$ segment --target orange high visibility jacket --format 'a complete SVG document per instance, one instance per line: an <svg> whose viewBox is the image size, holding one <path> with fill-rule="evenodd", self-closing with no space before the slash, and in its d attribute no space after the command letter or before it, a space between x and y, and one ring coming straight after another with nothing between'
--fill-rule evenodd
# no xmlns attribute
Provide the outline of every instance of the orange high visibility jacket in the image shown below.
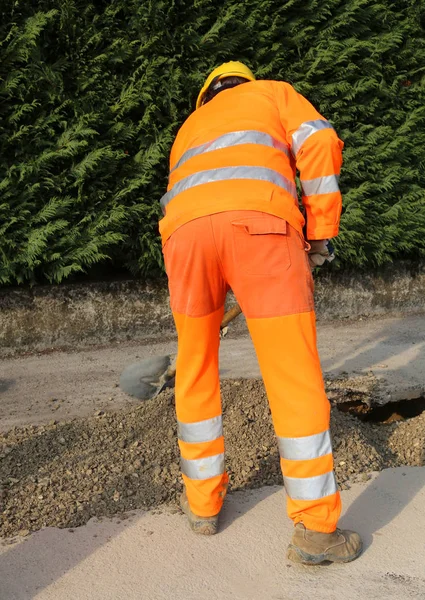
<svg viewBox="0 0 425 600"><path fill-rule="evenodd" d="M221 92L212 100L191 114L179 130L171 151L169 185L161 201L164 217L159 223L163 244L177 228L192 219L229 210L256 210L282 217L301 233L306 222L299 208L295 178L298 169L302 188L302 197L307 223L306 239L327 239L337 235L341 210L341 197L338 182L342 160L343 143L327 120L317 112L313 106L290 85L284 82L259 80L242 84Z"/></svg>

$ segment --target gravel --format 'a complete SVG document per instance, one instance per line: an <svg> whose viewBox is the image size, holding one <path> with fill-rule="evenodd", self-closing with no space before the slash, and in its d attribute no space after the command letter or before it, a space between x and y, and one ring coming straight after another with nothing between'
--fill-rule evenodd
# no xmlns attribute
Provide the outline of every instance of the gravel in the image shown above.
<svg viewBox="0 0 425 600"><path fill-rule="evenodd" d="M182 488L179 472L173 390L166 390L157 398L134 408L111 413L99 411L92 417L64 422L53 421L46 425L15 428L0 436L0 536L10 538L17 535L26 536L31 532L47 526L72 528L85 524L90 518L119 515L137 508L152 509L165 504L174 504ZM400 420L387 425L363 422L350 414L341 412L335 406L351 397L365 397L367 392L345 385L340 381L327 383L332 404L332 428L337 479L341 488L345 489L354 481L367 481L371 472L394 466L420 466L424 464L425 444L425 413L407 421ZM282 483L277 446L273 433L270 415L262 382L253 379L222 382L227 467L232 491Z"/></svg>

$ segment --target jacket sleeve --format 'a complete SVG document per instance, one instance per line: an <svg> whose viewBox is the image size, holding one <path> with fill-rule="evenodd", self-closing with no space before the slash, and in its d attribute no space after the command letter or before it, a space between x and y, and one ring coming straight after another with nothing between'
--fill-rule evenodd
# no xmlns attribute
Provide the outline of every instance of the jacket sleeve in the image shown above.
<svg viewBox="0 0 425 600"><path fill-rule="evenodd" d="M286 139L296 163L296 167L299 172L302 188L302 201L305 208L307 225L306 236L309 240L328 239L334 237L338 234L342 203L338 182L342 163L342 155L343 143L338 137L335 131L328 121L316 111L312 105L289 84L276 82L276 93L281 122L286 133Z"/></svg>

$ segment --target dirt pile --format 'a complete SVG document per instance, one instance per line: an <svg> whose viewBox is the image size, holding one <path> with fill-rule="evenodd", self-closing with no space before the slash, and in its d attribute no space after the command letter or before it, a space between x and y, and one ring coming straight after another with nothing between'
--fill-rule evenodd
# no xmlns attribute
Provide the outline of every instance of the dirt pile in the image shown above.
<svg viewBox="0 0 425 600"><path fill-rule="evenodd" d="M25 535L44 526L73 527L85 524L92 516L111 516L137 508L151 509L165 503L173 503L181 489L179 471L173 391L168 389L157 398L143 404L139 408L112 413L100 412L90 418L11 430L0 436L0 515L0 536ZM228 471L232 490L253 488L265 485L282 484L278 453L263 385L259 380L224 381L222 387ZM335 408L332 412L332 426L337 478L342 489L356 478L367 480L369 472L392 466L424 464L425 432L425 413L411 420L382 425L362 422L349 414L344 414ZM346 388L339 384L332 390L332 402L336 404L347 397Z"/></svg>

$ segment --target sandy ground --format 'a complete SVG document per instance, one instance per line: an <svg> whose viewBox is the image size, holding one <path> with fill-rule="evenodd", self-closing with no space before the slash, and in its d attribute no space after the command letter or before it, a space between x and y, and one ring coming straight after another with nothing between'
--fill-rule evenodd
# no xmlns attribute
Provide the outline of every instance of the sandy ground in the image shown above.
<svg viewBox="0 0 425 600"><path fill-rule="evenodd" d="M166 504L176 507L182 489L180 475L173 389L168 389L150 401L143 402L138 409L116 411L37 427L33 425L0 434L0 509L3 513L0 523L0 537L25 536L46 526L73 528L86 524L93 517L112 517L134 509L152 510ZM425 465L425 412L405 420L400 413L392 413L388 423L363 422L356 417L340 410L347 406L337 401L346 397L351 380L339 379L331 383L335 388L332 403L331 424L336 476L340 489L346 489L355 481L367 481L371 472L391 467ZM264 387L261 380L244 379L222 381L223 421L226 451L226 469L229 476L231 492L282 484L279 455ZM421 402L419 411L425 408Z"/></svg>
<svg viewBox="0 0 425 600"><path fill-rule="evenodd" d="M423 600L425 593L424 559L425 553L425 468L399 468L382 472L366 485L359 484L343 493L345 512L340 525L358 530L364 538L365 550L361 558L351 564L314 567L293 566L285 557L285 548L291 534L291 525L284 515L284 494L280 487L237 493L227 499L220 534L205 539L190 532L183 514L155 514L136 511L127 521L95 520L71 533L66 530L46 529L12 546L0 546L0 599L7 600L229 600L345 600Z"/></svg>
<svg viewBox="0 0 425 600"><path fill-rule="evenodd" d="M119 375L127 365L149 356L174 353L177 349L174 341L163 344L149 345L121 344L107 348L70 352L59 352L3 360L0 365L0 431L31 423L35 424L93 414L97 410L112 410L137 404L118 389ZM372 372L382 383L380 396L383 400L409 396L418 397L425 389L425 319L422 315L403 319L387 319L349 323L335 323L319 324L318 332L319 348L324 371L330 375L364 373ZM260 374L252 343L248 337L236 338L223 339L221 347L221 375L226 378L248 377L257 378Z"/></svg>

